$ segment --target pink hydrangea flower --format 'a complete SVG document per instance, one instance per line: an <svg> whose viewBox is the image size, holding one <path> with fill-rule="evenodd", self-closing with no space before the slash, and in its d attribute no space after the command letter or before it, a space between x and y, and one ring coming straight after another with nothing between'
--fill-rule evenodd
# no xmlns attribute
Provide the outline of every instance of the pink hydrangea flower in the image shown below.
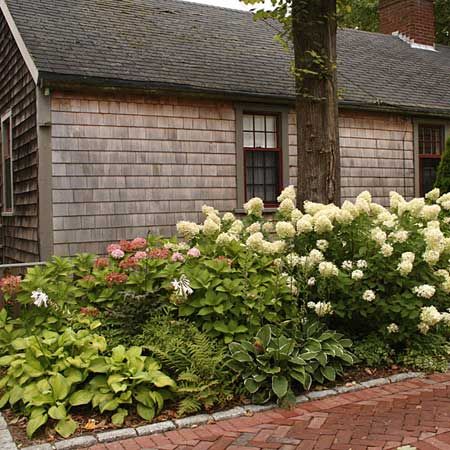
<svg viewBox="0 0 450 450"><path fill-rule="evenodd" d="M138 251L134 256L135 260L139 261L147 258L148 255L147 254L145 251Z"/></svg>
<svg viewBox="0 0 450 450"><path fill-rule="evenodd" d="M113 251L117 250L121 250L121 246L119 244L115 243L111 244L107 247L107 253L111 255Z"/></svg>
<svg viewBox="0 0 450 450"><path fill-rule="evenodd" d="M135 250L141 250L146 248L147 247L147 243L146 239L141 237L137 237L131 242L132 246Z"/></svg>
<svg viewBox="0 0 450 450"><path fill-rule="evenodd" d="M122 259L125 255L125 253L119 248L115 248L111 253L111 257L115 259Z"/></svg>
<svg viewBox="0 0 450 450"><path fill-rule="evenodd" d="M183 262L185 258L184 257L181 253L177 252L172 255L171 260L174 262Z"/></svg>
<svg viewBox="0 0 450 450"><path fill-rule="evenodd" d="M199 249L195 247L192 247L187 253L188 256L196 258L200 257L201 253Z"/></svg>

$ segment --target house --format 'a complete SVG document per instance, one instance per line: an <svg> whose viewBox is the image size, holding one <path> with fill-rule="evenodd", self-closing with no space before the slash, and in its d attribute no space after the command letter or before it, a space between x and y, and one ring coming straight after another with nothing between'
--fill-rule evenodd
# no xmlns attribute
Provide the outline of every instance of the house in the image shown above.
<svg viewBox="0 0 450 450"><path fill-rule="evenodd" d="M247 197L261 196L270 208L282 186L296 183L297 171L293 79L289 72L291 57L273 37L277 32L275 24L254 20L250 13L175 0L0 0L0 93L2 185L1 219L3 262L46 260L51 254L68 255L80 252L102 252L108 242L147 234L148 229L161 234L171 233L178 219L198 221L201 206L207 202L222 211L238 211ZM381 34L341 29L338 34L342 199L353 199L361 190L370 190L376 200L386 204L392 189L410 198L431 188L445 137L450 134L450 48L434 44L433 0L380 0Z"/></svg>

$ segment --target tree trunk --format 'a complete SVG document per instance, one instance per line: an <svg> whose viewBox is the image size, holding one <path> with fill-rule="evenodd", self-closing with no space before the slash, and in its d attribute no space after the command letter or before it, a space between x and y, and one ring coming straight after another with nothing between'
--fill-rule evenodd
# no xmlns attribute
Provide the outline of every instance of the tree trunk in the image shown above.
<svg viewBox="0 0 450 450"><path fill-rule="evenodd" d="M325 203L340 203L340 164L336 67L336 35L337 31L336 14L336 0L292 0L292 27L295 61L298 167L298 197L300 206L306 200Z"/></svg>

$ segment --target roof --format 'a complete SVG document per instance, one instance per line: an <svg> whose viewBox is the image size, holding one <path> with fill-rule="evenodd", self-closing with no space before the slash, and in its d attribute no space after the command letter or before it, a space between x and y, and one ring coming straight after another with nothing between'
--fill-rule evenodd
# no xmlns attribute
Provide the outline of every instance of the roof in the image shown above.
<svg viewBox="0 0 450 450"><path fill-rule="evenodd" d="M177 0L5 0L9 10L38 71L41 80L91 82L107 85L205 92L236 96L253 96L290 101L294 99L294 82L289 70L292 57L274 38L278 30L274 22L254 21L252 13ZM406 43L394 36L345 29L338 32L338 81L343 104L371 107L400 107L404 109L450 115L450 47L436 46L436 52L412 48Z"/></svg>

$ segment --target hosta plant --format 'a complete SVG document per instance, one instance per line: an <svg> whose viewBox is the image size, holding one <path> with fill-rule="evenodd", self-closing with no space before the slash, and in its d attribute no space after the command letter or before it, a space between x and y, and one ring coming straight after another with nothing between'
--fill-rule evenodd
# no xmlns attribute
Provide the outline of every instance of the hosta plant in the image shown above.
<svg viewBox="0 0 450 450"><path fill-rule="evenodd" d="M252 342L248 341L234 342L229 345L230 357L227 363L229 367L239 373L247 390L252 396L253 400L259 403L264 403L275 397L280 404L289 404L295 402L295 391L302 389L309 389L314 381L321 383L325 381L334 381L337 375L342 372L342 364L352 364L353 360L352 355L345 349L351 346L350 340L342 339L341 335L328 331L314 335L319 329L318 324L313 324L308 327L306 339L299 342L276 330L271 325L266 325L259 330Z"/></svg>

